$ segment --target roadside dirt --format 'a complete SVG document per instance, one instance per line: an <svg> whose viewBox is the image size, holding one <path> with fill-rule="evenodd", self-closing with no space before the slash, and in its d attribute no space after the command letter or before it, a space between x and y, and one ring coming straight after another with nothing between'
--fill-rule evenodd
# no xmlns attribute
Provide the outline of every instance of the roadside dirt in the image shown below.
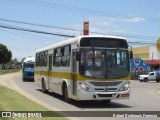
<svg viewBox="0 0 160 120"><path fill-rule="evenodd" d="M0 75L0 84L7 87L11 89L14 89L13 84L12 86L13 81L12 80L15 75L19 74L19 72L15 72L17 73L10 73L2 75Z"/></svg>

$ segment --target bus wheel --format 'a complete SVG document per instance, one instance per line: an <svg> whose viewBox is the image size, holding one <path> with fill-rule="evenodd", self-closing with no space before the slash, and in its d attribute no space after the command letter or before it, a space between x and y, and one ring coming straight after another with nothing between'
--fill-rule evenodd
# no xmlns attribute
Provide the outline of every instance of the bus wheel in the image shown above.
<svg viewBox="0 0 160 120"><path fill-rule="evenodd" d="M23 79L24 82L25 80L25 78L21 78Z"/></svg>
<svg viewBox="0 0 160 120"><path fill-rule="evenodd" d="M45 93L46 93L46 89L44 80L42 80L42 92Z"/></svg>
<svg viewBox="0 0 160 120"><path fill-rule="evenodd" d="M63 97L66 102L70 102L69 96L68 95L68 91L66 83L63 87Z"/></svg>

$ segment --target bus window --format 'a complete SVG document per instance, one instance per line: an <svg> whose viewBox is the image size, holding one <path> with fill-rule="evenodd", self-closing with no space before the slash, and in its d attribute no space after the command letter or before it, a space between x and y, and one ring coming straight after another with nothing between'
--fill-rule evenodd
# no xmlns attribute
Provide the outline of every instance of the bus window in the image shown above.
<svg viewBox="0 0 160 120"><path fill-rule="evenodd" d="M127 54L128 56L128 51L126 50L118 50L120 51L115 50L111 50L107 49L108 50L98 49L81 49L80 69L80 74L86 77L97 78L117 78L127 76L129 72L129 66L128 59Z"/></svg>
<svg viewBox="0 0 160 120"><path fill-rule="evenodd" d="M69 46L64 46L63 51L62 62L62 66L66 67L70 66L70 46L68 45Z"/></svg>
<svg viewBox="0 0 160 120"><path fill-rule="evenodd" d="M62 48L58 48L56 49L55 50L54 62L54 66L61 66L62 52Z"/></svg>

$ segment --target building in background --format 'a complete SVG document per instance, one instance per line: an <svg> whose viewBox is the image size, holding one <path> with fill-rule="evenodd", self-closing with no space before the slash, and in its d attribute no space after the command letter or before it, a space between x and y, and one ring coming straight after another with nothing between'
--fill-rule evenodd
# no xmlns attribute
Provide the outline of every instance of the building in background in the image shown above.
<svg viewBox="0 0 160 120"><path fill-rule="evenodd" d="M130 67L131 77L135 79L137 76L138 78L138 75L144 74L148 74L151 70L151 66L145 62L145 61L138 57L134 57L134 58L130 60Z"/></svg>
<svg viewBox="0 0 160 120"><path fill-rule="evenodd" d="M157 48L157 45L155 44L153 45L146 46L142 47L137 47L132 49L133 51L133 58L136 57L138 57L145 61L147 63L151 65L151 69L154 70L160 69L160 52Z"/></svg>
<svg viewBox="0 0 160 120"><path fill-rule="evenodd" d="M136 57L138 57L144 60L149 60L149 48L151 47L147 46L143 46L145 47L137 47L132 49L133 53L133 58Z"/></svg>

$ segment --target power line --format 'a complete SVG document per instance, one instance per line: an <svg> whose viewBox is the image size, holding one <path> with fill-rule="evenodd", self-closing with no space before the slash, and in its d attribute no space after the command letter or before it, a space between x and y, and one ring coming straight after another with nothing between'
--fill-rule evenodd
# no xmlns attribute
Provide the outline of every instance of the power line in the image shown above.
<svg viewBox="0 0 160 120"><path fill-rule="evenodd" d="M32 23L19 21L12 20L0 18L0 21L10 22L23 24L37 26L42 27L53 28L65 30L69 30L74 31L82 32L82 30L69 28L63 27L53 26L41 24Z"/></svg>
<svg viewBox="0 0 160 120"><path fill-rule="evenodd" d="M65 37L74 37L74 36L62 34L54 33L47 32L36 30L24 28L16 27L3 25L0 25L1 28L4 28L16 30L25 31L29 32L38 33L44 34L53 35Z"/></svg>
<svg viewBox="0 0 160 120"><path fill-rule="evenodd" d="M53 26L41 24L32 23L19 21L6 19L0 18L0 21L9 22L22 24L35 26L42 27L53 28L65 30L73 31L76 32L74 31L81 32L83 31L79 29L68 28L64 27ZM114 33L110 34L113 35L125 37L132 38L140 39L151 40L156 39L159 37L148 36L136 35L122 34L124 35L120 34L112 34ZM107 33L102 33L98 32L90 31L90 33L98 34L102 34L104 35Z"/></svg>
<svg viewBox="0 0 160 120"><path fill-rule="evenodd" d="M0 28L0 32L1 31L12 34L12 35L16 35L20 37L34 38L36 38L37 40L37 38L42 40L46 39L44 40L49 40L53 39L53 38L41 35L40 36L36 34L36 36L34 33L30 33L25 31L18 31L18 34L17 31L11 31L10 29Z"/></svg>
<svg viewBox="0 0 160 120"><path fill-rule="evenodd" d="M67 37L73 37L75 36L61 34L56 33L52 33L41 31L30 29L18 27L13 26L3 25L0 24L0 27L3 28L16 30L29 32L36 33L44 34L53 35ZM130 44L154 44L156 43L146 42L127 42Z"/></svg>
<svg viewBox="0 0 160 120"><path fill-rule="evenodd" d="M36 1L30 0L10 0L8 1L16 2L20 3L33 5L45 7L52 8L54 8L67 11L76 12L90 14L96 15L107 16L121 18L128 19L133 18L138 16L124 15L126 14L114 13L110 13L103 11L95 10L91 9L81 8L73 6L68 5L64 5L51 2L47 2L46 0L45 1L37 0ZM145 18L145 20L152 22L160 22L160 19L147 17L143 17Z"/></svg>

